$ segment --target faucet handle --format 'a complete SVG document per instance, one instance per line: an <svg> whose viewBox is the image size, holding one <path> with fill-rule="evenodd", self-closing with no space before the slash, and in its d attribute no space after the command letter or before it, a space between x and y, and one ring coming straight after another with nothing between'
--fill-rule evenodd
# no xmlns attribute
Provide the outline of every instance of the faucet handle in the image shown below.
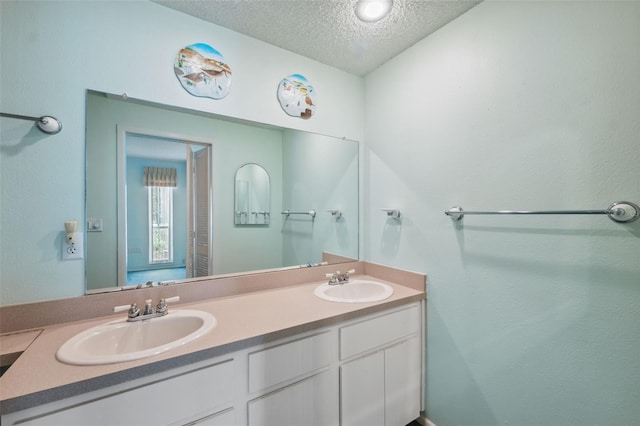
<svg viewBox="0 0 640 426"><path fill-rule="evenodd" d="M136 303L134 303L130 305L124 305L116 306L113 308L113 312L119 312L128 311L128 316L129 318L133 318L137 317L140 313L140 309L138 308Z"/></svg>
<svg viewBox="0 0 640 426"><path fill-rule="evenodd" d="M156 312L159 313L164 314L167 310L167 304L169 303L176 302L180 300L180 296L173 296L175 297L167 298L161 298L157 306L156 307Z"/></svg>
<svg viewBox="0 0 640 426"><path fill-rule="evenodd" d="M337 271L334 273L325 274L326 278L328 278L329 279L328 284L331 285L336 284L340 282L340 271Z"/></svg>

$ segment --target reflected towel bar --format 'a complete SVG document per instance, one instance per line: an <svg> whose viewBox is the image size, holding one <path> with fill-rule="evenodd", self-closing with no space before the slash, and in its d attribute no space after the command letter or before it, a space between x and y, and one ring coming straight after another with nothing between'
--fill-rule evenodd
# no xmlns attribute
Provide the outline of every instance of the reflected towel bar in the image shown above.
<svg viewBox="0 0 640 426"><path fill-rule="evenodd" d="M296 212L288 210L282 211L281 214L284 215L288 216L293 214L298 215L308 215L312 217L313 218L315 218L316 214L316 211L313 209L309 211L300 212Z"/></svg>
<svg viewBox="0 0 640 426"><path fill-rule="evenodd" d="M527 215L571 215L594 214L607 215L612 221L620 223L629 223L634 221L640 217L640 207L634 203L626 201L622 201L611 204L606 210L568 210L546 211L512 211L508 210L498 211L465 211L459 206L452 207L444 214L450 216L453 221L460 221L466 215L498 215L502 214Z"/></svg>

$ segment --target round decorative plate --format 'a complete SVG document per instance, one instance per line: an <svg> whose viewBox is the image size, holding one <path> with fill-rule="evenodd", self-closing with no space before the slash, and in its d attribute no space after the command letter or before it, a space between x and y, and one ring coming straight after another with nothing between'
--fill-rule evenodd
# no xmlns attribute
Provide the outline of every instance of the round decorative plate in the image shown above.
<svg viewBox="0 0 640 426"><path fill-rule="evenodd" d="M230 68L224 61L223 57L217 50L206 44L202 43L197 43L182 48L175 59L174 70L177 77L184 89L194 96L209 97L215 99L220 99L225 97L230 91L232 73Z"/></svg>
<svg viewBox="0 0 640 426"><path fill-rule="evenodd" d="M312 116L315 111L316 105L316 94L314 89L305 77L299 74L293 74L283 79L279 84L277 92L277 97L282 108L288 115L308 119Z"/></svg>

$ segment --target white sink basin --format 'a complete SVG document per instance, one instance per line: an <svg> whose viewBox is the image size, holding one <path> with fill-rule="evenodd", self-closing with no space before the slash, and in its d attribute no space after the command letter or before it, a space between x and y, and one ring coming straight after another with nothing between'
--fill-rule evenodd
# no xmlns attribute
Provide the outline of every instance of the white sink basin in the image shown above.
<svg viewBox="0 0 640 426"><path fill-rule="evenodd" d="M164 316L141 321L127 322L125 318L106 323L89 329L74 336L68 340L58 349L56 356L59 361L69 364L78 365L93 365L114 363L139 359L159 354L188 343L200 337L214 328L217 322L214 316L206 312L194 310L174 310Z"/></svg>
<svg viewBox="0 0 640 426"><path fill-rule="evenodd" d="M324 284L315 288L314 293L317 297L328 301L348 303L353 303L374 302L384 300L390 297L393 293L393 288L386 284L374 281L360 280L353 280L343 284L338 284L334 285Z"/></svg>

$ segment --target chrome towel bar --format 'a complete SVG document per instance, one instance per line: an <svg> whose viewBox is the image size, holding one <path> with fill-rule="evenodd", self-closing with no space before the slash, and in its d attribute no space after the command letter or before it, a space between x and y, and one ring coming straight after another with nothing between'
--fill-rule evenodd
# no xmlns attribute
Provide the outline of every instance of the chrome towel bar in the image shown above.
<svg viewBox="0 0 640 426"><path fill-rule="evenodd" d="M640 215L640 207L634 203L626 201L622 201L611 204L606 210L563 210L541 211L513 211L509 210L495 211L465 211L459 206L452 207L444 214L450 216L452 220L457 221L461 220L466 215L499 215L503 214L524 215L571 215L594 214L607 215L612 221L620 223L629 223L637 220Z"/></svg>
<svg viewBox="0 0 640 426"><path fill-rule="evenodd" d="M315 218L316 214L316 212L313 208L312 210L301 212L296 212L288 210L285 210L281 212L282 215L286 215L288 218L288 216L293 214L296 215L308 215L312 217L313 218Z"/></svg>

